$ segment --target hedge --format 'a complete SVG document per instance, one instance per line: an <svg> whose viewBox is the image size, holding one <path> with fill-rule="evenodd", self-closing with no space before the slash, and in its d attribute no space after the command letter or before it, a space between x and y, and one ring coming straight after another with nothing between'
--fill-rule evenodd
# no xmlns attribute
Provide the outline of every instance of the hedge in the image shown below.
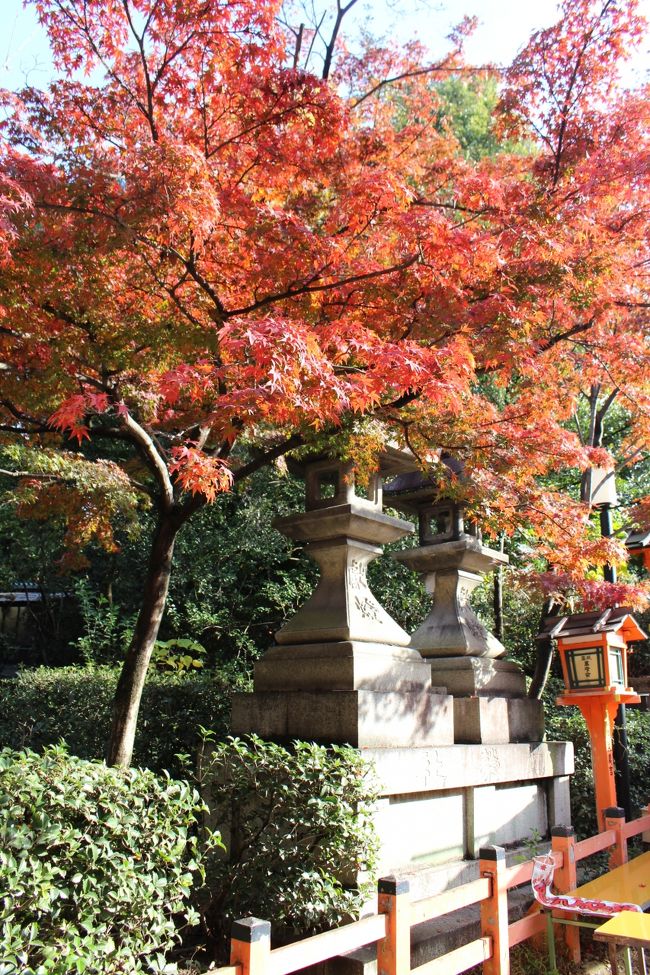
<svg viewBox="0 0 650 975"><path fill-rule="evenodd" d="M70 756L62 746L53 746L41 753L0 750L0 965L31 975L110 975L114 973L167 970L166 954L180 939L179 922L197 923L198 915L188 906L195 876L201 873L196 824L203 808L197 792L186 782L156 776L148 770L114 768Z"/></svg>
<svg viewBox="0 0 650 975"><path fill-rule="evenodd" d="M0 747L29 748L38 750L65 739L71 753L86 759L104 758L111 717L111 708L119 671L109 667L66 667L24 670L15 678L0 680ZM195 755L200 741L200 726L209 727L218 737L225 737L229 729L231 683L227 675L217 672L186 673L181 674L152 671L148 675L142 699L132 763L160 773L165 770L175 777L183 777L184 765L178 754Z"/></svg>
<svg viewBox="0 0 650 975"><path fill-rule="evenodd" d="M355 916L370 894L378 844L372 814L378 791L372 768L355 748L338 746L326 747L298 740L289 749L253 735L245 739L232 738L208 748L201 775L201 792L211 812L212 821L224 837L228 855L210 858L206 863L206 882L211 894L205 913L205 924L219 946L234 919L251 915L272 919L274 936L304 936L333 927Z"/></svg>

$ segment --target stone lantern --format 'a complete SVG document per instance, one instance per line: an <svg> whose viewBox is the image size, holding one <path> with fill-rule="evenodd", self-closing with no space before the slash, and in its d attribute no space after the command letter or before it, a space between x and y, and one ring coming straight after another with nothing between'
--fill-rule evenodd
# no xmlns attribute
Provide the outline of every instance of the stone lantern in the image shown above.
<svg viewBox="0 0 650 975"><path fill-rule="evenodd" d="M568 775L573 768L570 745L544 742L522 731L522 723L512 685L518 677L498 656L480 656L480 652L499 653L503 650L480 625L464 613L461 634L448 639L446 657L423 656L428 641L417 641L417 646L378 603L368 585L365 570L386 544L414 531L411 523L382 511L382 477L373 477L365 490L356 482L351 465L326 457L312 457L298 471L305 480L305 510L277 520L276 528L301 544L318 565L321 575L312 595L276 635L276 642L256 664L253 692L233 694L232 729L234 734L256 733L264 738L286 743L296 739L349 744L359 749L374 766L381 791L372 814L380 841L380 875L414 872L421 896L430 896L463 879L476 879L478 850L487 843L509 844L522 841L534 829L544 836L550 826L569 821ZM450 576L449 588L468 586L494 563L464 520L462 506L429 498L422 513L420 551L427 574L426 553L447 553L445 567L437 563L434 570ZM381 474L392 478L414 468L413 456L389 449L382 457ZM446 690L447 677L467 694L453 698ZM469 670L453 667L458 659L470 662ZM499 697L497 687L505 687L513 698ZM437 930L430 941L435 950L440 937ZM428 942L420 942L418 953L428 952ZM469 639L475 656L466 653ZM505 559L495 552L497 565Z"/></svg>
<svg viewBox="0 0 650 975"><path fill-rule="evenodd" d="M252 730L275 739L302 737L364 746L391 744L451 744L453 740L451 698L445 693L431 693L431 670L409 643L409 635L388 615L369 589L366 574L368 563L382 553L383 545L398 539L413 530L409 522L382 513L382 481L380 475L372 476L364 497L356 484L352 464L327 458L315 458L302 467L306 488L306 511L278 519L273 525L288 537L304 544L306 553L317 562L321 573L314 593L298 611L276 634L276 642L255 666L254 695L236 695L233 707L233 726L236 733Z"/></svg>
<svg viewBox="0 0 650 975"><path fill-rule="evenodd" d="M445 686L455 699L456 742L539 741L544 733L541 705L526 698L524 674L514 662L502 660L506 648L484 626L471 608L470 595L489 571L508 562L506 554L483 545L480 531L476 525L466 522L464 504L441 494L440 484L417 471L399 475L384 488L385 504L418 517L420 547L394 554L400 562L423 575L426 589L432 594L433 603L429 614L412 636L410 644L431 664L433 685ZM442 460L455 476L462 476L460 465L452 459Z"/></svg>

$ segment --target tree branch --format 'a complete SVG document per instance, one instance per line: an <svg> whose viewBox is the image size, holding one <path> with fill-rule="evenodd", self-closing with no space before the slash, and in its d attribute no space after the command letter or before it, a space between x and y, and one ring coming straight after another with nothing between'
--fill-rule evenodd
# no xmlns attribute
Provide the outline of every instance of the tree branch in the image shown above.
<svg viewBox="0 0 650 975"><path fill-rule="evenodd" d="M351 0L344 6L341 5L340 0L337 0L337 14L330 39L326 46L325 55L322 73L322 79L327 80L330 74L333 56L338 36L344 17L349 11L359 0Z"/></svg>
<svg viewBox="0 0 650 975"><path fill-rule="evenodd" d="M172 510L174 503L174 490L169 471L164 459L161 455L152 436L133 417L129 412L119 414L118 423L129 436L132 442L136 444L156 477L162 491L163 509L168 512Z"/></svg>
<svg viewBox="0 0 650 975"><path fill-rule="evenodd" d="M304 445L305 441L303 435L297 433L264 452L252 461L233 472L233 479L236 484L274 460L282 456L291 450Z"/></svg>
<svg viewBox="0 0 650 975"><path fill-rule="evenodd" d="M227 311L225 317L234 317L248 313L277 302L307 294L331 290L361 281L369 280L390 274L397 273L408 268L420 260L420 255L416 254L393 266L351 276L327 283L316 285L305 285L286 289L284 292L280 292L273 295L269 295L247 306Z"/></svg>

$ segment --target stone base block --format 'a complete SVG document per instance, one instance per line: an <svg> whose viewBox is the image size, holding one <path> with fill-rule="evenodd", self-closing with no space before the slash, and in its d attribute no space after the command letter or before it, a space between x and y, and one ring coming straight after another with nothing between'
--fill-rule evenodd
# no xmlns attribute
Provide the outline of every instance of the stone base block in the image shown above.
<svg viewBox="0 0 650 975"><path fill-rule="evenodd" d="M402 747L370 749L365 756L375 763L383 795L407 795L412 793L446 791L478 786L541 779L565 778L574 772L573 746L571 742L544 742L488 745L457 744L452 747L409 749Z"/></svg>
<svg viewBox="0 0 650 975"><path fill-rule="evenodd" d="M474 696L485 697L525 697L526 691L524 674L516 664L510 661L481 657L428 658L431 664L432 684L445 686L448 692L455 697L470 697Z"/></svg>
<svg viewBox="0 0 650 975"><path fill-rule="evenodd" d="M396 691L403 692L428 690L431 685L431 668L416 650L387 645L355 641L279 646L271 648L255 666L255 691L324 691L353 690Z"/></svg>
<svg viewBox="0 0 650 975"><path fill-rule="evenodd" d="M421 691L404 693L357 690L316 692L294 691L266 691L234 695L232 705L232 729L234 734L256 733L262 737L279 741L290 741L297 738L326 743L341 743L363 748L449 746L453 744L453 702L450 696Z"/></svg>
<svg viewBox="0 0 650 975"><path fill-rule="evenodd" d="M523 698L488 697L459 697L454 699L455 743L484 744L495 744L511 742L541 742L544 734L544 720L543 707L540 701Z"/></svg>
<svg viewBox="0 0 650 975"><path fill-rule="evenodd" d="M508 847L526 842L532 835L545 836L552 826L568 824L568 776L574 769L571 743L457 745L450 747L414 749L368 749L363 754L374 762L382 792L373 817L380 839L379 874L397 874L446 864L455 871L463 861L475 859L481 846L494 843Z"/></svg>

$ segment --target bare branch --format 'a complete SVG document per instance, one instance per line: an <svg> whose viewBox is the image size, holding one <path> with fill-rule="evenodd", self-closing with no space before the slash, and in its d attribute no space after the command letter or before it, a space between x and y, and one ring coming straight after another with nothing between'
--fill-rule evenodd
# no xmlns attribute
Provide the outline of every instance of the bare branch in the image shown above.
<svg viewBox="0 0 650 975"><path fill-rule="evenodd" d="M409 70L393 76L383 79L353 102L352 108L356 108L373 95L388 85L410 78L441 72L446 72L467 73L468 69L464 67L455 68L447 65L443 62L421 68Z"/></svg>
<svg viewBox="0 0 650 975"><path fill-rule="evenodd" d="M302 434L296 433L267 450L263 452L253 460L239 468L233 471L233 478L235 483L239 482L276 459L284 455L291 450L304 445L305 441Z"/></svg>
<svg viewBox="0 0 650 975"><path fill-rule="evenodd" d="M359 0L350 0L346 5L342 6L340 0L337 0L337 13L331 35L330 39L326 46L325 56L323 65L322 76L323 80L327 80L330 74L333 56L337 40L344 17L349 11Z"/></svg>
<svg viewBox="0 0 650 975"><path fill-rule="evenodd" d="M121 427L129 436L132 442L136 444L152 470L162 490L162 500L164 510L171 511L174 505L174 490L168 468L153 438L144 427L137 422L129 412L119 414L119 422Z"/></svg>

